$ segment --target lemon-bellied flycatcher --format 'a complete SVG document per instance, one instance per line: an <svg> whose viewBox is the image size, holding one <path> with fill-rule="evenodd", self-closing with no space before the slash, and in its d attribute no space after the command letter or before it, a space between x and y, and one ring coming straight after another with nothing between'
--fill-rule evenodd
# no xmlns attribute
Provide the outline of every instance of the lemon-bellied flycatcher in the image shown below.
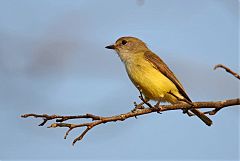
<svg viewBox="0 0 240 161"><path fill-rule="evenodd" d="M149 49L145 43L139 39L134 37L121 37L112 45L106 46L107 49L111 49L115 50L124 64L129 77L133 83L136 87L140 88L145 97L146 100L154 100L160 102L168 102L172 104L178 103L179 101L183 101L191 104L191 101L180 82L173 73L163 61L162 59L161 59ZM205 114L200 111L196 109L191 109L191 112L200 118L206 125L211 126L212 122Z"/></svg>

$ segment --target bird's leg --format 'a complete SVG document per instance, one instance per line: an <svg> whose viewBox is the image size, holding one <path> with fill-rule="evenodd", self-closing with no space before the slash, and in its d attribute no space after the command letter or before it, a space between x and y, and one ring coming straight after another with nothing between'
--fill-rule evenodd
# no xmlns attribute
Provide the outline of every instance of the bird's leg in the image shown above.
<svg viewBox="0 0 240 161"><path fill-rule="evenodd" d="M157 108L159 108L160 102L159 100L154 107Z"/></svg>
<svg viewBox="0 0 240 161"><path fill-rule="evenodd" d="M160 105L160 101L158 101L154 107L156 108L160 108L161 111ZM157 113L161 114L161 112L159 110Z"/></svg>
<svg viewBox="0 0 240 161"><path fill-rule="evenodd" d="M141 95L139 97L143 102L142 103L147 105L148 107L153 108L154 108L149 102L150 99L146 97L144 98L142 94L142 93L140 93Z"/></svg>
<svg viewBox="0 0 240 161"><path fill-rule="evenodd" d="M149 103L148 102L150 99L147 97L144 98L142 91L143 90L139 87L141 86L137 86L137 90L138 89L140 94L139 98L143 101L143 104L146 104L148 107L153 108L153 106Z"/></svg>
<svg viewBox="0 0 240 161"><path fill-rule="evenodd" d="M137 86L138 91L139 89L140 96L139 97L142 102L139 104L138 105L135 101L134 104L135 108L131 111L133 112L139 109L143 109L145 107L143 105L145 104L150 107L152 107L150 103L147 102L150 100L150 99L146 97L144 98L143 94L142 93L142 88L141 90L140 86Z"/></svg>

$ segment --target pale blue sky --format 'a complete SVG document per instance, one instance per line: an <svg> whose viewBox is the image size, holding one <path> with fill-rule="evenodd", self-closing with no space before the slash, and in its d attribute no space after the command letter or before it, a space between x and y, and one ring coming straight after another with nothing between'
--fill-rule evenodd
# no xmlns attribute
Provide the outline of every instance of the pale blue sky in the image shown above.
<svg viewBox="0 0 240 161"><path fill-rule="evenodd" d="M87 134L82 142L78 142L73 148L71 145L72 139L79 134L81 129L73 131L67 140L63 139L65 129L50 129L36 126L41 120L29 119L21 119L20 115L24 113L73 114L93 113L99 115L112 115L127 112L133 108L133 101L138 101L138 92L129 80L122 63L114 52L105 49L104 47L114 42L119 37L128 35L138 37L147 43L149 47L163 59L176 74L181 81L192 101L208 101L239 97L238 89L239 81L229 74L222 70L212 71L215 64L222 63L239 72L238 38L239 5L237 0L147 0L143 1L131 0L116 1L112 0L95 1L91 0L43 0L39 1L27 0L0 0L0 78L1 83L0 98L0 120L1 124L0 143L0 160L72 160L76 159L81 160L87 159L94 160L233 160L239 160L239 112L238 107L224 109L215 116L211 117L214 123L212 127L207 127L198 118L190 118L184 115L180 111L166 112L161 115L153 114L142 116L137 119L130 119L123 122L106 124L95 128Z"/></svg>

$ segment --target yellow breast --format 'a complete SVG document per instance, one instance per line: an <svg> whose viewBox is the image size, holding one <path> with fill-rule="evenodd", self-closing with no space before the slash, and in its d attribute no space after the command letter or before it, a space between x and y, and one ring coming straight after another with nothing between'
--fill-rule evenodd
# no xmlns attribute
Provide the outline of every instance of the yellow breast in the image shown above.
<svg viewBox="0 0 240 161"><path fill-rule="evenodd" d="M137 54L131 57L130 61L125 62L126 69L129 76L129 77L134 84L135 86L139 86L142 90L143 94L148 98L153 100L157 100L170 102L173 103L177 101L174 97L168 94L170 91L177 95L179 95L179 93L174 83L165 76L158 70L148 61L145 59L143 53L141 54Z"/></svg>

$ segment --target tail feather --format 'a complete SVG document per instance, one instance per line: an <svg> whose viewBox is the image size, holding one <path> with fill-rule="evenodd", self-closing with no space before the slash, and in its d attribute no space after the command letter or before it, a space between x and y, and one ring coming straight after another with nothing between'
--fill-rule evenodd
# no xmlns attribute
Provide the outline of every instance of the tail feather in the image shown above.
<svg viewBox="0 0 240 161"><path fill-rule="evenodd" d="M212 124L212 120L205 115L204 113L197 109L191 109L191 113L192 112L202 120L206 125L211 126Z"/></svg>
<svg viewBox="0 0 240 161"><path fill-rule="evenodd" d="M170 91L170 92L167 93L169 94L174 97L175 97L175 101L172 103L178 103L176 102L182 101L186 103L192 105L190 106L194 106L194 105L191 100L184 91L184 95L182 95L179 93L174 93ZM200 118L206 125L211 126L212 124L212 120L205 115L204 113L197 109L191 109L190 111Z"/></svg>
<svg viewBox="0 0 240 161"><path fill-rule="evenodd" d="M204 113L197 109L191 109L190 111L200 118L206 125L211 126L212 124L212 120L205 115ZM193 105L193 104L189 97L187 97L185 98L184 96L183 101L191 105Z"/></svg>

